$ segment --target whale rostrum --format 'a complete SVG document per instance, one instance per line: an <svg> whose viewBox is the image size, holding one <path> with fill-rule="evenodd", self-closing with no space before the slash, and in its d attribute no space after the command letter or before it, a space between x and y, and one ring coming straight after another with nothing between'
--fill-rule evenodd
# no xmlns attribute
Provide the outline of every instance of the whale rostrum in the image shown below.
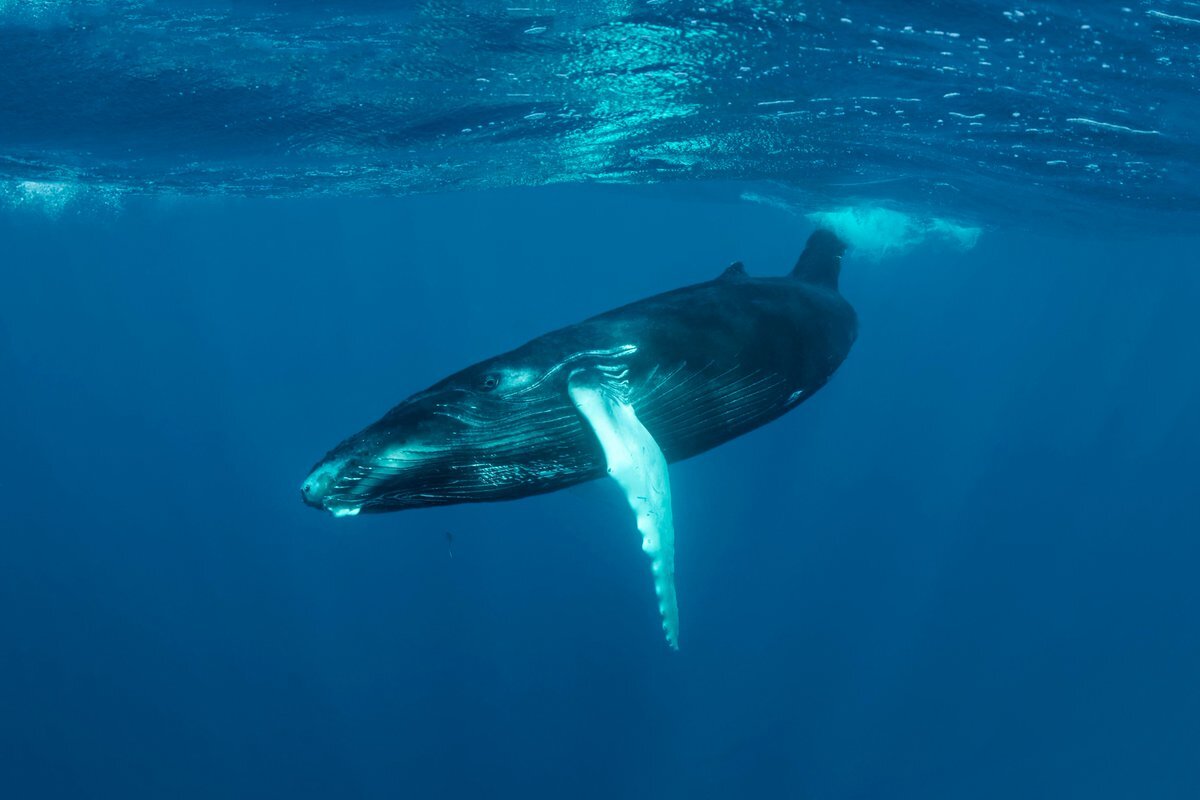
<svg viewBox="0 0 1200 800"><path fill-rule="evenodd" d="M844 245L831 231L816 230L790 274L780 277L753 277L737 262L715 279L641 300L539 337L518 348L459 371L397 405L380 420L342 442L314 467L301 488L304 502L340 517L456 503L514 499L557 490L608 474L621 489L634 515L651 568L667 643L678 648L679 628L675 583L674 528L668 464L694 456L767 423L808 399L826 383L848 354L856 335L856 315L837 287Z"/></svg>

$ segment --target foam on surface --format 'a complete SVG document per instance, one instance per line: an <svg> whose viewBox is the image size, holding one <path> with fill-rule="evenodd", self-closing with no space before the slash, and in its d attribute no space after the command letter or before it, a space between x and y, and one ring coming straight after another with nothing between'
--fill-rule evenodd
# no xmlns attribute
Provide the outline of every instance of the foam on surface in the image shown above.
<svg viewBox="0 0 1200 800"><path fill-rule="evenodd" d="M973 248L981 233L981 228L964 225L939 217L921 217L892 209L875 206L849 206L816 212L805 215L814 225L832 230L858 254L872 260L878 260L890 255L897 255L926 242L946 245L964 251Z"/></svg>

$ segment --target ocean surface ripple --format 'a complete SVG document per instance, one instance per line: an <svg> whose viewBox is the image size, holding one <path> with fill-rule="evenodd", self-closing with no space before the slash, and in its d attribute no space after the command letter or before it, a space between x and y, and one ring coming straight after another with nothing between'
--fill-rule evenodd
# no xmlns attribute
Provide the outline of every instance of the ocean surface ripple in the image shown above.
<svg viewBox="0 0 1200 800"><path fill-rule="evenodd" d="M1200 1L1172 0L1119 4L976 2L769 2L625 0L517 4L478 0L274 2L0 0L0 201L57 209L80 198L116 202L129 195L242 196L374 195L586 181L633 183L700 180L770 183L772 196L805 209L866 202L890 204L986 225L1054 218L1142 226L1200 211Z"/></svg>

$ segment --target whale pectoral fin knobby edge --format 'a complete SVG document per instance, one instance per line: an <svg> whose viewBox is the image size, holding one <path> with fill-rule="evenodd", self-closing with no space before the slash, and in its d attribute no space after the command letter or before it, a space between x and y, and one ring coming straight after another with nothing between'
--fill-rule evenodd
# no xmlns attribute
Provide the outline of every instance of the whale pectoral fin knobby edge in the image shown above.
<svg viewBox="0 0 1200 800"><path fill-rule="evenodd" d="M667 643L677 651L679 627L674 574L674 530L670 483L666 459L657 443L638 418L627 398L628 386L621 371L600 368L578 370L569 377L568 390L572 402L597 437L605 456L608 473L621 488L636 518L637 527L642 536L642 550L650 556L655 589Z"/></svg>

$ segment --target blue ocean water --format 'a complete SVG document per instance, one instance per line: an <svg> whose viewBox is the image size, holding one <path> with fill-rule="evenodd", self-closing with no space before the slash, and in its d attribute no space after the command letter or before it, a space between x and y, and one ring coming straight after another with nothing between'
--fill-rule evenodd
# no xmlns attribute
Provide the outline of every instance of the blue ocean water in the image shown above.
<svg viewBox="0 0 1200 800"><path fill-rule="evenodd" d="M1200 506L1200 387L1197 78L1200 6L1187 0L1135 4L598 2L522 7L486 2L6 2L0 3L0 543L0 797L1195 798L1200 792ZM448 372L638 297L711 278L737 259L753 274L785 274L816 222L852 239L841 282L861 321L856 347L827 388L781 420L673 468L682 650L664 646L645 562L624 499L605 482L515 502L335 519L302 506L296 492L309 467L334 443Z"/></svg>

